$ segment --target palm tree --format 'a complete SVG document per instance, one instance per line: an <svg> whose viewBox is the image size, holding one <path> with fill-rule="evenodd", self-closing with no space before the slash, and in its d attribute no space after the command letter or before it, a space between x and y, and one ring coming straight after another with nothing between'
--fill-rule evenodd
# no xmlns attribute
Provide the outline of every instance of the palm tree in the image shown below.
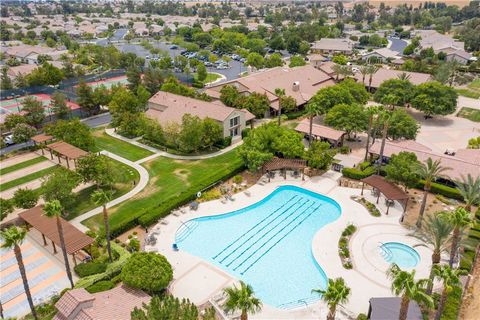
<svg viewBox="0 0 480 320"><path fill-rule="evenodd" d="M370 68L370 65L366 64L368 65L361 66L359 69L360 74L361 72L362 78L362 82L365 86L365 81L366 75L368 75L370 71L369 72Z"/></svg>
<svg viewBox="0 0 480 320"><path fill-rule="evenodd" d="M377 168L377 172L379 175L381 167L383 163L383 160L385 145L389 126L390 114L388 111L383 111L381 115L382 117L383 124L382 135L382 140L379 155L379 164Z"/></svg>
<svg viewBox="0 0 480 320"><path fill-rule="evenodd" d="M433 298L425 292L427 286L430 280L426 279L415 280L416 271L409 272L401 270L396 264L392 264L392 265L387 272L388 277L392 280L391 288L393 293L398 296L401 296L401 303L400 307L399 320L406 320L409 308L409 304L411 300L424 303L431 308L433 305Z"/></svg>
<svg viewBox="0 0 480 320"><path fill-rule="evenodd" d="M38 319L36 311L33 302L29 286L25 268L23 261L20 245L21 245L26 236L26 230L12 226L7 229L0 231L0 236L3 240L3 245L2 243L1 248L13 249L18 265L20 273L22 278L24 289L27 299L29 305L34 319Z"/></svg>
<svg viewBox="0 0 480 320"><path fill-rule="evenodd" d="M254 292L251 286L240 280L240 287L234 286L229 288L225 288L224 291L227 295L227 299L224 306L228 312L233 312L236 310L241 310L241 320L248 320L248 313L253 313L261 311L262 304L260 300L254 296Z"/></svg>
<svg viewBox="0 0 480 320"><path fill-rule="evenodd" d="M335 318L337 305L346 303L350 294L350 289L345 283L343 278L338 278L334 279L328 279L328 286L326 290L318 289L314 289L311 291L322 295L322 300L328 304L329 308L329 312L327 316L327 320L334 320Z"/></svg>
<svg viewBox="0 0 480 320"><path fill-rule="evenodd" d="M342 74L343 70L341 69L343 69L341 65L335 64L332 67L332 69L334 72L336 76L336 80L338 83L339 79L340 74Z"/></svg>
<svg viewBox="0 0 480 320"><path fill-rule="evenodd" d="M321 106L317 103L313 101L312 101L307 104L306 109L306 113L309 118L309 145L311 145L312 141L312 137L313 121L314 117L319 115L322 114L322 110Z"/></svg>
<svg viewBox="0 0 480 320"><path fill-rule="evenodd" d="M469 173L466 178L462 174L462 181L456 181L457 188L462 196L465 203L466 203L465 208L467 211L471 211L472 205L480 203L480 175L475 180Z"/></svg>
<svg viewBox="0 0 480 320"><path fill-rule="evenodd" d="M65 243L63 230L63 226L61 220L62 208L60 203L57 199L49 202L45 203L43 210L46 216L50 218L55 217L56 219L57 228L59 236L60 244L64 259L66 270L66 272L72 288L74 287L74 285L71 272L67 253Z"/></svg>
<svg viewBox="0 0 480 320"><path fill-rule="evenodd" d="M274 92L275 92L275 96L276 94L279 98L279 102L278 107L279 105L278 116L278 126L282 125L281 124L282 105L281 101L281 99L284 95L285 97L285 89L280 88L276 88Z"/></svg>
<svg viewBox="0 0 480 320"><path fill-rule="evenodd" d="M399 76L398 74L398 79L403 80L410 80L411 76L405 72L401 73Z"/></svg>
<svg viewBox="0 0 480 320"><path fill-rule="evenodd" d="M424 179L424 192L419 214L416 225L419 229L421 226L423 217L427 201L427 197L431 187L432 182L443 175L441 174L445 171L450 170L450 168L442 167L439 159L434 161L429 157L425 163L418 163L416 170L419 176Z"/></svg>
<svg viewBox="0 0 480 320"><path fill-rule="evenodd" d="M353 75L353 72L351 67L346 65L342 65L341 67L340 65L340 74L345 78L349 76Z"/></svg>
<svg viewBox="0 0 480 320"><path fill-rule="evenodd" d="M408 235L419 239L422 243L415 246L423 246L431 248L433 251L432 258L432 264L429 278L431 282L427 289L427 294L432 294L434 274L433 271L436 264L440 263L442 252L447 252L451 241L451 234L453 227L449 222L437 214L427 216L421 229L418 229Z"/></svg>
<svg viewBox="0 0 480 320"><path fill-rule="evenodd" d="M464 270L460 269L453 269L449 266L445 265L439 266L441 265L436 265L433 270L434 270L434 274L436 278L442 280L443 285L443 289L435 316L435 320L440 320L442 314L444 309L445 303L449 293L456 287L462 286L459 277L468 273Z"/></svg>
<svg viewBox="0 0 480 320"><path fill-rule="evenodd" d="M371 86L373 79L373 75L377 72L379 68L378 67L374 65L370 65L368 69L369 81L368 88L368 92L371 92Z"/></svg>
<svg viewBox="0 0 480 320"><path fill-rule="evenodd" d="M470 213L463 208L459 206L456 210L452 211L446 211L440 213L441 217L445 219L453 228L453 234L451 244L450 257L449 262L449 266L452 267L462 238L463 230L468 227L472 225L472 221L470 217Z"/></svg>
<svg viewBox="0 0 480 320"><path fill-rule="evenodd" d="M101 205L103 208L103 215L105 232L106 236L107 246L107 250L109 257L110 262L113 262L111 251L110 238L110 232L108 214L106 205L111 201L112 197L112 193L110 192L104 192L106 191L99 189L101 190L96 190L92 195L92 199L97 205Z"/></svg>

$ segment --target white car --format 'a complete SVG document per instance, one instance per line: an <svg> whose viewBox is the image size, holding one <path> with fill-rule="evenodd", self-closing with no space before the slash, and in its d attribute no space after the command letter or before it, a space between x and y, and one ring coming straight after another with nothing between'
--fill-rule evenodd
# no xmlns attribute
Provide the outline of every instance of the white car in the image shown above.
<svg viewBox="0 0 480 320"><path fill-rule="evenodd" d="M13 140L13 135L11 134L4 137L4 143L8 146L15 144Z"/></svg>

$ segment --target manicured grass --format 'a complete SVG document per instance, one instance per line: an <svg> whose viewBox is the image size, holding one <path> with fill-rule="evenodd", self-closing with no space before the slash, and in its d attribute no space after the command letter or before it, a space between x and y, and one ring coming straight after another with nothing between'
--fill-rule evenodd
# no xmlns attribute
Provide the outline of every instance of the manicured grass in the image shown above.
<svg viewBox="0 0 480 320"><path fill-rule="evenodd" d="M120 178L118 183L113 186L113 199L120 197L130 191L139 180L140 179L138 171L122 163L112 159L110 159L113 167L112 170L120 173ZM68 213L67 219L70 220L99 206L93 202L91 198L92 193L96 190L96 186L90 186L90 187L83 189L76 194L75 200L66 210Z"/></svg>
<svg viewBox="0 0 480 320"><path fill-rule="evenodd" d="M457 87L456 91L459 95L464 96L470 98L476 99L480 98L480 92L473 91L469 89L463 89L465 88L458 89Z"/></svg>
<svg viewBox="0 0 480 320"><path fill-rule="evenodd" d="M5 168L0 168L0 175L3 175L28 167L47 160L48 159L42 156L40 156L35 158L22 162L16 164Z"/></svg>
<svg viewBox="0 0 480 320"><path fill-rule="evenodd" d="M475 80L471 82L468 86L470 89L476 90L480 90L480 79L475 79Z"/></svg>
<svg viewBox="0 0 480 320"><path fill-rule="evenodd" d="M205 84L212 82L216 80L221 77L218 74L214 73L207 73L207 77L206 78L203 82ZM198 81L198 75L196 72L194 75L194 80L197 81Z"/></svg>
<svg viewBox="0 0 480 320"><path fill-rule="evenodd" d="M220 156L204 160L190 161L183 161L170 159L162 157L153 160L144 164L148 170L150 175L150 180L146 188L133 199L126 202L114 208L110 209L110 223L112 230L128 221L135 219L144 214L157 209L160 205L166 202L176 202L178 197L189 188L194 187L195 193L213 184L230 172L234 172L243 167L243 163L234 150ZM102 225L101 218L101 214L82 222L90 228L97 228Z"/></svg>
<svg viewBox="0 0 480 320"><path fill-rule="evenodd" d="M47 175L55 170L56 166L52 166L52 167L47 168L33 173L11 181L1 184L0 185L0 191L8 190L9 189L23 184L37 179Z"/></svg>
<svg viewBox="0 0 480 320"><path fill-rule="evenodd" d="M466 107L464 107L458 112L457 116L465 118L475 122L480 122L480 110L475 109Z"/></svg>
<svg viewBox="0 0 480 320"><path fill-rule="evenodd" d="M153 154L153 153L143 148L136 146L124 141L115 138L110 136L102 131L96 131L94 134L96 143L97 151L105 150L111 152L131 161L136 161L144 158Z"/></svg>

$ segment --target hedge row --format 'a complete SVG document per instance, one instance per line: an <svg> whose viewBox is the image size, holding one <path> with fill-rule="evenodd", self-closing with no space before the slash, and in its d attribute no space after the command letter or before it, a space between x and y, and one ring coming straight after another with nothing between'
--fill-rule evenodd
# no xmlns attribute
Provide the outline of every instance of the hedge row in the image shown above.
<svg viewBox="0 0 480 320"><path fill-rule="evenodd" d="M476 254L475 250L476 246L480 243L480 208L476 210L475 219L475 224L470 230L468 234L468 246L464 250L460 264L460 268L464 269L470 272L475 255Z"/></svg>
<svg viewBox="0 0 480 320"><path fill-rule="evenodd" d="M288 120L296 119L306 114L308 112L304 109L301 110L287 113L286 114Z"/></svg>
<svg viewBox="0 0 480 320"><path fill-rule="evenodd" d="M439 194L444 196L448 198L455 199L462 201L463 201L463 198L458 190L458 189L440 184L438 183L432 183L430 192L435 194ZM424 180L420 180L414 187L423 190L425 181Z"/></svg>
<svg viewBox="0 0 480 320"><path fill-rule="evenodd" d="M115 287L114 283L108 280L103 280L97 282L91 286L87 287L86 289L89 293L93 294L94 293L106 291L111 289Z"/></svg>
<svg viewBox="0 0 480 320"><path fill-rule="evenodd" d="M94 262L81 263L74 267L74 269L78 276L82 278L88 276L105 272L107 268L107 264L105 263L96 262L92 261Z"/></svg>
<svg viewBox="0 0 480 320"><path fill-rule="evenodd" d="M169 198L163 199L155 205L131 214L123 221L119 223L111 223L111 232L113 238L123 233L140 224L145 227L155 223L160 219L168 215L171 211L196 199L197 192L203 190L216 182L228 179L233 176L244 170L244 165L242 164L232 170L224 170L219 172L213 176L206 176L205 178L198 181L179 194Z"/></svg>
<svg viewBox="0 0 480 320"><path fill-rule="evenodd" d="M359 180L363 179L375 173L375 167L371 166L364 169L365 170L361 170L354 168L343 168L342 171L343 176L347 177L352 179Z"/></svg>

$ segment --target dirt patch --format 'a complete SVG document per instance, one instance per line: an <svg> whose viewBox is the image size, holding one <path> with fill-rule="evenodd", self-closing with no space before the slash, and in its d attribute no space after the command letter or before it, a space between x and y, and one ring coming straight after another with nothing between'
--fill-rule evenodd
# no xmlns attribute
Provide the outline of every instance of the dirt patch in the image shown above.
<svg viewBox="0 0 480 320"><path fill-rule="evenodd" d="M115 239L116 240L120 241L120 243L124 243L126 244L129 237L138 239L141 245L144 243L145 235L146 237L146 232L144 228L139 226L135 227L122 234Z"/></svg>
<svg viewBox="0 0 480 320"><path fill-rule="evenodd" d="M183 168L181 169L176 169L173 173L179 178L188 186L190 185L188 179L191 173L191 171L187 169Z"/></svg>

